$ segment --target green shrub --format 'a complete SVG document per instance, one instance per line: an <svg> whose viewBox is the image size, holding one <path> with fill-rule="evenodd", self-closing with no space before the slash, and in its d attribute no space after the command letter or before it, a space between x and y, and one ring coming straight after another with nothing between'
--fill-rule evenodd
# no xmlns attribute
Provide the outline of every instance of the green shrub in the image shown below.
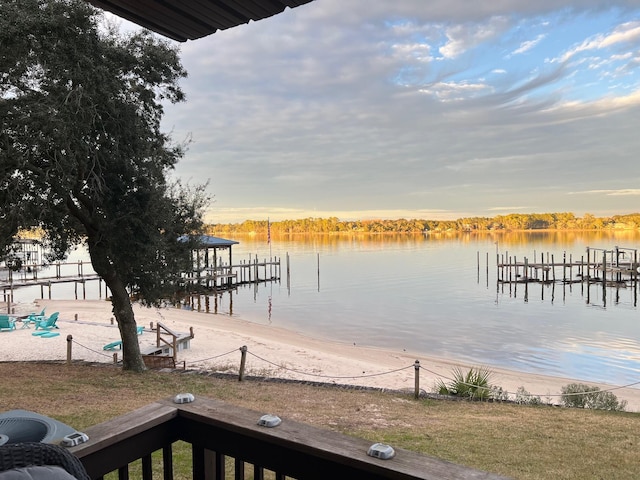
<svg viewBox="0 0 640 480"><path fill-rule="evenodd" d="M495 401L501 401L505 402L510 400L510 396L508 391L504 390L501 386L491 385L489 394L491 399Z"/></svg>
<svg viewBox="0 0 640 480"><path fill-rule="evenodd" d="M542 401L540 396L533 395L528 392L522 385L517 390L515 398L515 402L519 404L530 405L542 405Z"/></svg>
<svg viewBox="0 0 640 480"><path fill-rule="evenodd" d="M461 369L457 367L452 370L453 379L448 384L440 380L436 386L439 394L450 395L475 399L486 400L492 398L492 387L489 381L491 377L492 373L489 369L483 367L477 368L472 368L466 373Z"/></svg>
<svg viewBox="0 0 640 480"><path fill-rule="evenodd" d="M562 387L562 394L561 401L564 406L575 408L586 408L602 410L617 411L624 411L627 405L627 400L619 401L615 395L608 391L602 391L597 387L579 383L572 383Z"/></svg>

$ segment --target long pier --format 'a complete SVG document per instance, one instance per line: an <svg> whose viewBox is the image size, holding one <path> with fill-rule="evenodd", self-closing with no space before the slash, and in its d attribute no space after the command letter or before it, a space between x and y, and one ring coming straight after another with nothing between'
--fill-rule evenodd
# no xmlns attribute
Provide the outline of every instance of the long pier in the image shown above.
<svg viewBox="0 0 640 480"><path fill-rule="evenodd" d="M23 265L19 272L4 268L0 270L0 290L2 290L3 301L12 304L14 289L40 286L40 297L52 299L52 286L58 284L75 283L75 299L86 299L86 282L97 280L100 284L100 295L102 299L102 278L93 271L90 262L60 262L50 265L31 263ZM266 259L259 261L256 255L255 259L232 265L221 265L193 271L185 274L185 283L186 287L198 285L210 291L222 291L235 288L239 285L259 283L273 281L279 281L281 277L281 262L279 258ZM289 277L289 258L287 253L286 262L287 279ZM106 284L104 290L104 297L108 296ZM47 276L41 276L46 272Z"/></svg>
<svg viewBox="0 0 640 480"><path fill-rule="evenodd" d="M633 297L633 305L637 306L639 268L638 249L616 247L609 249L587 247L586 254L576 259L564 252L560 258L556 258L554 254L545 253L538 254L534 251L532 259L526 256L519 258L506 252L501 254L496 251L496 280L497 288L508 286L516 294L518 285L524 284L524 300L529 301L529 284L551 285L553 299L556 284L567 285L580 284L587 299L587 303L592 304L591 285L600 285L602 292L601 302L605 307L607 302L607 287L614 288L617 292L615 299L619 298L620 289L631 289ZM489 256L487 252L487 283L489 276ZM478 253L478 281L480 273L480 258ZM541 293L544 299L544 288Z"/></svg>
<svg viewBox="0 0 640 480"><path fill-rule="evenodd" d="M75 298L79 299L79 286L82 290L82 298L86 300L86 282L93 281L102 282L101 278L92 270L90 262L60 262L50 265L32 263L23 265L20 271L16 272L10 269L2 269L3 274L0 279L0 288L3 293L3 301L13 303L13 291L20 288L40 286L41 298L45 299L45 289L50 300L52 296L52 286L56 284L75 283ZM63 272L65 270L72 270L77 269L74 273ZM89 272L85 274L85 268L88 264ZM43 272L47 272L47 276L40 276ZM105 296L108 294L105 287Z"/></svg>
<svg viewBox="0 0 640 480"><path fill-rule="evenodd" d="M638 256L637 249L624 248L616 247L610 250L587 247L586 256L581 256L579 260L574 260L571 254L567 257L565 252L561 261L556 261L554 254L541 254L539 263L534 252L533 262L527 257L523 257L519 262L515 255L510 257L507 253L497 256L498 282L540 282L547 283L559 281L570 283L587 281L607 283L638 283ZM555 271L559 269L560 275Z"/></svg>

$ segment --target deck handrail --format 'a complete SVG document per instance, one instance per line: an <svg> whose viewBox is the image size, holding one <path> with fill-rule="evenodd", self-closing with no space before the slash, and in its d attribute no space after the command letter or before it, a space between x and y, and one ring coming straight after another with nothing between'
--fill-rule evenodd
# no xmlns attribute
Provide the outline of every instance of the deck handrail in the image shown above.
<svg viewBox="0 0 640 480"><path fill-rule="evenodd" d="M128 466L137 460L142 459L142 476L144 480L153 478L151 453L162 451L163 479L173 479L172 444L180 440L192 445L192 479L219 480L228 478L244 478L245 465L254 468L254 478L263 478L264 471L274 472L276 479L292 478L308 480L331 478L420 480L431 479L479 479L496 480L506 478L495 474L479 471L432 457L397 448L393 458L385 460L366 455L371 442L283 418L281 424L273 428L258 425L261 413L199 396L191 403L177 404L171 399L161 400L119 417L87 429L88 441L70 449L81 460L92 479L99 479L110 472L119 471L119 478L128 478ZM226 458L234 459L235 477L226 468Z"/></svg>

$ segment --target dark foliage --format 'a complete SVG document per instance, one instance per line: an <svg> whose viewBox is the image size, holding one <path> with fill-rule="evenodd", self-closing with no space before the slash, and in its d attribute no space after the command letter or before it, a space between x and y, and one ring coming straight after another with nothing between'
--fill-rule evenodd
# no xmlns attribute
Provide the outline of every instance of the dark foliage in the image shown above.
<svg viewBox="0 0 640 480"><path fill-rule="evenodd" d="M175 48L145 32L125 37L99 26L99 12L83 1L3 0L0 21L0 127L0 201L4 207L0 213L0 247L6 248L20 229L38 228L45 233L45 241L53 258L62 258L71 246L86 241L94 269L105 280L114 297L114 311L124 337L123 324L134 324L128 293L133 292L146 304L156 303L177 288L181 273L190 267L190 243L178 241L181 236L199 232L202 224L202 211L207 202L203 185L190 189L170 180L169 174L184 151L160 130L164 102L177 102L185 99L177 82L186 75Z"/></svg>

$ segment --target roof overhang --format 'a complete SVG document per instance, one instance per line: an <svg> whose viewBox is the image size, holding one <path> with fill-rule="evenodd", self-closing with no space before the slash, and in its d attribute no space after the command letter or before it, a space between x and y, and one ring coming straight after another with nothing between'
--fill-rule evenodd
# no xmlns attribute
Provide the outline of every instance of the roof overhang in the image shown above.
<svg viewBox="0 0 640 480"><path fill-rule="evenodd" d="M313 0L190 0L186 1L174 0L86 0L93 5L162 35L178 41L194 40L214 33L218 30L223 30L247 23L251 20L255 21L276 15L284 11L286 7L294 8L311 2Z"/></svg>
<svg viewBox="0 0 640 480"><path fill-rule="evenodd" d="M239 244L239 241L225 239L218 237L207 235L202 235L195 237L182 236L178 238L179 241L184 242L191 238L191 239L195 238L197 242L199 249L216 248L229 248L233 245Z"/></svg>
<svg viewBox="0 0 640 480"><path fill-rule="evenodd" d="M226 247L230 247L239 243L238 241L225 239L218 237L206 235L199 236L199 242L202 247L207 248Z"/></svg>

